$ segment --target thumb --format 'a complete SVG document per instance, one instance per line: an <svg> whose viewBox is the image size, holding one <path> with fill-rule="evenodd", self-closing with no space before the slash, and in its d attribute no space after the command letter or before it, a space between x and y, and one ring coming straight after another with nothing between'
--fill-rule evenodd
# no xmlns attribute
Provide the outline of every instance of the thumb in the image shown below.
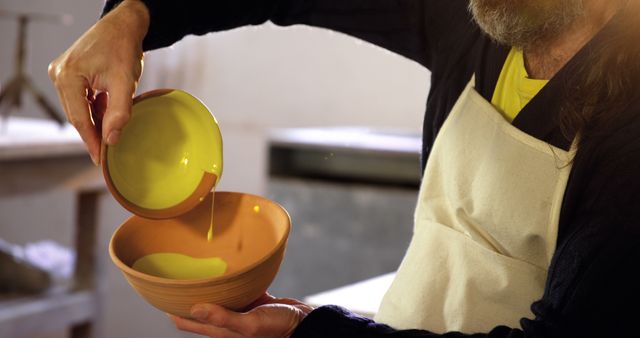
<svg viewBox="0 0 640 338"><path fill-rule="evenodd" d="M135 90L135 81L127 82L121 82L113 83L113 86L107 90L109 99L107 108L102 123L102 136L105 142L109 145L115 145L119 140L121 131L130 118L132 105L132 100Z"/></svg>

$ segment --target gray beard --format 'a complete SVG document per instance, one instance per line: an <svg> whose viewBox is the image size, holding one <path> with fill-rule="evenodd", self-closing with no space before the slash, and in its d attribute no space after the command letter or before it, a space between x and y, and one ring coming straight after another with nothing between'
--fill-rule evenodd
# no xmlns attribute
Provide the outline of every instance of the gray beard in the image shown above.
<svg viewBox="0 0 640 338"><path fill-rule="evenodd" d="M534 46L540 42L555 36L571 26L578 19L584 16L583 0L470 0L469 8L475 20L482 30L499 43L510 46L526 49Z"/></svg>

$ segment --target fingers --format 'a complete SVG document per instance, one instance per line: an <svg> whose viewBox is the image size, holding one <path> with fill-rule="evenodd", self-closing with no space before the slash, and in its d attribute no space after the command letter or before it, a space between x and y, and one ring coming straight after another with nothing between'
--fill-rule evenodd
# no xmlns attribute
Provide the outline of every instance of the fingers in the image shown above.
<svg viewBox="0 0 640 338"><path fill-rule="evenodd" d="M296 306L308 306L299 300L290 298L280 298L272 296L268 293L264 293L262 296L245 308L246 312L256 307L267 304L282 304Z"/></svg>
<svg viewBox="0 0 640 338"><path fill-rule="evenodd" d="M289 298L274 298L272 302L273 303L283 304L295 306L302 306L300 305L308 306L300 301L300 300Z"/></svg>
<svg viewBox="0 0 640 338"><path fill-rule="evenodd" d="M117 77L110 81L108 89L108 106L102 122L102 133L104 141L109 145L114 145L119 141L121 131L129 119L131 114L132 100L135 90L135 79L128 78L125 76Z"/></svg>
<svg viewBox="0 0 640 338"><path fill-rule="evenodd" d="M201 322L207 323L219 328L224 328L238 333L247 337L254 337L258 333L260 326L260 318L257 318L257 314L253 312L240 313L229 310L217 305L211 304L198 304L193 307L191 313L194 318Z"/></svg>
<svg viewBox="0 0 640 338"><path fill-rule="evenodd" d="M76 71L65 70L67 71L51 70L60 67L50 66L50 75L53 80L65 112L70 123L75 127L86 144L90 155L95 164L99 164L101 139L110 145L116 144L120 137L120 132L130 118L132 101L136 86L136 80L126 75L117 75L105 74L105 89L93 97L93 91L88 80ZM96 126L92 123L91 114L96 122Z"/></svg>
<svg viewBox="0 0 640 338"><path fill-rule="evenodd" d="M277 299L271 295L270 294L265 292L265 293L252 303L243 309L246 311L248 311L252 309L261 305L268 304L273 302Z"/></svg>
<svg viewBox="0 0 640 338"><path fill-rule="evenodd" d="M245 338L240 334L224 328L221 328L206 324L187 319L169 315L169 317L174 323L179 330L185 331L206 336L217 338Z"/></svg>
<svg viewBox="0 0 640 338"><path fill-rule="evenodd" d="M108 103L108 96L106 92L98 92L95 96L92 102L91 109L92 107L92 116L95 126L100 138L102 138L102 121L106 112L107 107Z"/></svg>
<svg viewBox="0 0 640 338"><path fill-rule="evenodd" d="M49 76L54 83L64 109L70 122L75 126L86 145L94 162L99 163L101 139L112 145L118 141L120 131L129 119L133 94L142 70L142 42L148 27L148 13L143 3L135 1L128 1L109 13L90 28L68 49L49 65ZM95 117L104 116L102 129L95 130L91 121L91 112ZM93 90L108 93L108 101L99 96L87 98L87 94ZM99 117L93 120L99 123ZM90 104L94 103L92 112Z"/></svg>
<svg viewBox="0 0 640 338"><path fill-rule="evenodd" d="M59 76L55 83L58 94L69 121L77 130L87 147L89 153L94 164L99 164L100 142L100 138L91 120L91 111L90 102L87 97L88 93L88 84L86 79L76 76L69 78L69 76Z"/></svg>

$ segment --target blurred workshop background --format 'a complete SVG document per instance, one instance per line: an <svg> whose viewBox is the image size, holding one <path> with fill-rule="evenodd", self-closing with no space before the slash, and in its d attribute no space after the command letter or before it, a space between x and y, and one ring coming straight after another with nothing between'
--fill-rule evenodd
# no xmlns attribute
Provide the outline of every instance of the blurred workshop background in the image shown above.
<svg viewBox="0 0 640 338"><path fill-rule="evenodd" d="M293 228L285 261L270 291L277 296L303 298L395 271L409 241L420 173L419 157L422 120L430 73L418 65L379 48L335 32L301 26L282 28L269 23L201 37L189 37L169 48L147 53L139 92L159 88L181 88L198 97L213 111L221 126L224 141L225 171L218 189L264 195L284 205L293 219ZM116 203L104 187L102 178L87 156L76 132L69 126L59 127L26 90L19 110L6 99L1 103L0 138L0 337L106 337L186 337L191 335L177 331L164 315L138 297L110 261L107 250L110 235L130 214ZM16 73L19 18L26 13L33 18L27 25L25 70L33 83L61 114L57 95L47 76L47 65L97 20L104 2L100 0L0 0L0 89L5 91ZM353 304L379 295L358 294Z"/></svg>

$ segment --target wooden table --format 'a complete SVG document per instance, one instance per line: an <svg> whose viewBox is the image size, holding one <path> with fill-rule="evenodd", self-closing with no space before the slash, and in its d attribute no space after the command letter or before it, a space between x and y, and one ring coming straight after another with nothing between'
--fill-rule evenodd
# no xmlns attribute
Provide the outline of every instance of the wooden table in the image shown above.
<svg viewBox="0 0 640 338"><path fill-rule="evenodd" d="M67 189L74 192L76 209L74 230L76 257L73 288L64 294L31 296L0 301L0 338L18 338L68 328L73 338L91 337L93 325L101 311L102 288L97 273L100 269L96 251L96 245L99 197L106 191L99 170L90 163L83 144L74 129L68 125L63 128L52 122L25 118L10 118L8 125L0 125L0 198L23 192L36 192L40 189Z"/></svg>

